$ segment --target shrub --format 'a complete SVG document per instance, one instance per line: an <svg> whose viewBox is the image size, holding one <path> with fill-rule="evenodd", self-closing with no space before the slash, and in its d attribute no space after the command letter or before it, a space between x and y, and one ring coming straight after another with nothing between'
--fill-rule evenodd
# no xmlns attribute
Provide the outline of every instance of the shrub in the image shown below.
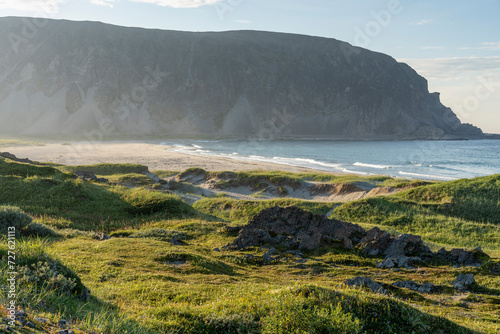
<svg viewBox="0 0 500 334"><path fill-rule="evenodd" d="M59 237L61 236L57 231L50 227L42 223L41 223L34 222L30 224L21 232L25 235L31 236L48 237L46 236L55 237Z"/></svg>
<svg viewBox="0 0 500 334"><path fill-rule="evenodd" d="M353 319L352 315L344 312L339 304L335 307L331 305L324 308L309 304L304 298L286 295L279 302L274 309L271 310L270 314L262 319L262 333L266 334L295 333L299 334L330 333L343 333L347 334L354 333L358 333L362 330L359 319Z"/></svg>
<svg viewBox="0 0 500 334"><path fill-rule="evenodd" d="M60 293L70 295L75 292L75 289L77 285L75 278L69 278L57 272L57 263L51 265L47 262L40 261L29 266L24 266L19 268L19 277L18 282L25 285L34 286L38 289L46 288L50 290L56 290Z"/></svg>
<svg viewBox="0 0 500 334"><path fill-rule="evenodd" d="M185 233L184 233L173 230L168 230L160 228L152 228L154 229L142 230L129 234L129 238L152 238L162 240L170 240L174 238L181 240L189 238Z"/></svg>
<svg viewBox="0 0 500 334"><path fill-rule="evenodd" d="M128 211L133 214L152 214L162 212L175 216L182 215L194 214L195 210L191 207L182 201L176 196L157 191L150 191L139 188L127 192L124 196L125 201L130 204Z"/></svg>
<svg viewBox="0 0 500 334"><path fill-rule="evenodd" d="M19 208L12 206L0 206L0 230L6 234L9 227L16 227L16 232L26 227L32 222L32 218Z"/></svg>

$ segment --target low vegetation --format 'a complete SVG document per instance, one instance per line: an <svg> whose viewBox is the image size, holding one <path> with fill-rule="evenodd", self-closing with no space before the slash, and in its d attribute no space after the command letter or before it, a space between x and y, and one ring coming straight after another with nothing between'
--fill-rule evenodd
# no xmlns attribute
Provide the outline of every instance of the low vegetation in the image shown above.
<svg viewBox="0 0 500 334"><path fill-rule="evenodd" d="M373 198L337 205L332 217L369 226L379 226L389 230L419 234L434 247L481 247L495 259L481 267L458 268L442 265L394 271L375 267L382 258L361 256L358 251L332 247L299 255L282 252L270 262L262 259L268 248L252 247L241 251L224 249L239 232L233 227L245 224L258 212L267 207L295 205L312 212L327 214L335 203L318 203L293 199L242 201L221 195L203 199L190 206L174 195L140 184L123 185L119 180L141 179L143 171L139 165L115 165L79 166L77 170L86 170L114 181L109 183L97 183L74 179L70 173L74 167L38 167L0 159L0 212L8 213L7 225L19 220L20 234L16 241L16 263L19 287L16 300L18 307L27 313L23 327L19 321L15 330L20 333L58 332L62 318L75 333L419 333L499 333L498 309L500 302L500 278L495 272L500 254L498 224L498 176L433 184L411 182L375 177L368 182L412 188L391 196ZM366 290L347 288L342 282L356 276L369 276L390 291L387 297ZM420 293L392 286L391 282L405 280L431 283L441 287L439 293ZM271 181L291 183L320 176L251 172L242 178L267 178ZM459 273L472 273L481 289L466 293L459 293L451 287ZM0 285L7 285L7 239L2 237L0 248ZM7 295L1 294L0 299L2 318L9 315ZM4 320L0 325L0 332L11 326ZM323 181L330 177L333 183L341 180L325 174ZM344 182L354 182L354 178L346 175ZM111 239L102 238L102 232L108 233ZM467 210L467 200L475 205ZM163 171L161 176L174 175Z"/></svg>

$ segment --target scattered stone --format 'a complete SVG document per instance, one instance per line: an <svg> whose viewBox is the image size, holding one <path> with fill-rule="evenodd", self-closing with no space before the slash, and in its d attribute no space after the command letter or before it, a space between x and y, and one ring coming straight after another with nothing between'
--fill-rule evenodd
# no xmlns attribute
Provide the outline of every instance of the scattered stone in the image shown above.
<svg viewBox="0 0 500 334"><path fill-rule="evenodd" d="M38 322L40 322L46 324L48 323L48 320L44 318L42 318L38 317L34 319Z"/></svg>
<svg viewBox="0 0 500 334"><path fill-rule="evenodd" d="M277 250L273 247L269 249L267 253L267 254L271 256L277 254Z"/></svg>
<svg viewBox="0 0 500 334"><path fill-rule="evenodd" d="M455 289L459 290L464 292L469 290L478 284L475 282L474 275L472 274L460 274L455 280L452 284Z"/></svg>
<svg viewBox="0 0 500 334"><path fill-rule="evenodd" d="M27 317L28 316L26 312L22 310L20 310L15 312L15 315L17 319L23 319Z"/></svg>
<svg viewBox="0 0 500 334"><path fill-rule="evenodd" d="M286 251L286 253L294 255L294 256L299 258L304 257L304 255L301 251L297 250L288 250L290 251Z"/></svg>
<svg viewBox="0 0 500 334"><path fill-rule="evenodd" d="M220 252L220 249L218 248L214 248L213 251L218 252Z"/></svg>
<svg viewBox="0 0 500 334"><path fill-rule="evenodd" d="M417 257L411 257L403 256L395 257L387 256L384 260L376 265L376 267L382 269L401 268L412 269L415 267L411 266L422 262L421 258Z"/></svg>
<svg viewBox="0 0 500 334"><path fill-rule="evenodd" d="M267 253L266 252L263 256L263 260L266 262L271 262L275 259L272 257Z"/></svg>
<svg viewBox="0 0 500 334"><path fill-rule="evenodd" d="M409 289L415 291L422 293L428 293L432 292L436 290L436 286L430 283L419 284L414 282L415 281L398 281L400 282L395 282L391 284L397 287Z"/></svg>
<svg viewBox="0 0 500 334"><path fill-rule="evenodd" d="M443 248L438 251L437 255L442 259L452 264L459 266L465 266L480 267L482 263L484 263L490 259L490 257L482 251L480 247L479 247L471 251L469 251L462 249L457 248L450 250L452 251L447 251Z"/></svg>
<svg viewBox="0 0 500 334"><path fill-rule="evenodd" d="M91 291L88 288L84 287L81 293L80 298L82 301L86 301L90 299L90 295Z"/></svg>
<svg viewBox="0 0 500 334"><path fill-rule="evenodd" d="M382 262L377 265L378 268L383 268L388 269L397 267L402 268L413 269L411 263L415 263L422 262L422 256L430 257L432 254L431 250L426 246L424 244L420 236L409 234L402 234L398 236L393 236L387 232L375 227L368 231L366 235L361 241L360 245L362 254L370 256L374 256L383 254L387 256Z"/></svg>
<svg viewBox="0 0 500 334"><path fill-rule="evenodd" d="M176 238L174 237L170 239L169 242L171 244L177 246L183 245L183 242L180 241Z"/></svg>
<svg viewBox="0 0 500 334"><path fill-rule="evenodd" d="M104 178L97 178L95 174L91 171L75 171L74 173L77 177L78 178L83 180L84 181L92 181L102 183L106 183L110 181Z"/></svg>
<svg viewBox="0 0 500 334"><path fill-rule="evenodd" d="M35 328L36 326L32 323L29 321L27 321L25 325L31 328Z"/></svg>
<svg viewBox="0 0 500 334"><path fill-rule="evenodd" d="M68 326L68 321L64 319L60 319L58 323L58 326L63 329Z"/></svg>
<svg viewBox="0 0 500 334"><path fill-rule="evenodd" d="M100 241L103 241L111 239L111 237L104 233L100 232L101 233L96 233L93 237L93 239Z"/></svg>
<svg viewBox="0 0 500 334"><path fill-rule="evenodd" d="M368 277L356 277L352 279L347 279L343 284L349 287L366 287L370 289L374 292L379 294L388 295L389 295L389 292L380 284L374 281Z"/></svg>
<svg viewBox="0 0 500 334"><path fill-rule="evenodd" d="M6 158L17 162L24 163L41 166L42 165L47 165L42 163L30 160L31 159L24 158L26 159L17 158L15 155L8 152L0 152L0 157Z"/></svg>
<svg viewBox="0 0 500 334"><path fill-rule="evenodd" d="M263 210L258 214L245 226L241 229L240 233L233 243L227 245L226 248L235 249L243 249L250 246L271 245L283 244L290 249L301 249L312 250L324 245L332 244L337 242L343 244L345 239L349 239L357 243L364 237L365 231L359 225L330 219L323 215L316 215L301 209L295 206L285 208L275 207ZM276 236L272 238L271 234Z"/></svg>

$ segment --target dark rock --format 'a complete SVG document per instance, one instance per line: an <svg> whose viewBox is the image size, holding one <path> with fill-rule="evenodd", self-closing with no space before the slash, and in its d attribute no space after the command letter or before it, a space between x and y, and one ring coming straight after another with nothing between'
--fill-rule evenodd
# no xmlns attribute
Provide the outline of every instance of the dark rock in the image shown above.
<svg viewBox="0 0 500 334"><path fill-rule="evenodd" d="M421 256L427 256L432 254L431 250L426 246L424 244L420 236L408 234L402 234L396 237L393 236L387 232L375 227L368 231L366 236L361 241L360 245L362 254L371 256L380 255L386 255L386 259L377 265L378 268L383 268L388 269L396 267L403 268L412 268L411 263L417 263L422 262Z"/></svg>
<svg viewBox="0 0 500 334"><path fill-rule="evenodd" d="M106 183L110 181L104 178L97 178L95 174L91 171L75 171L74 173L77 177L78 178L83 180L84 181L92 181L102 183Z"/></svg>
<svg viewBox="0 0 500 334"><path fill-rule="evenodd" d="M455 280L452 284L454 288L463 292L468 291L473 288L477 285L475 281L474 276L473 274L460 274Z"/></svg>
<svg viewBox="0 0 500 334"><path fill-rule="evenodd" d="M103 241L111 239L111 237L104 233L100 232L100 233L95 234L93 238L100 241Z"/></svg>
<svg viewBox="0 0 500 334"><path fill-rule="evenodd" d="M350 239L353 243L357 243L365 236L365 231L358 225L330 219L323 215L315 215L299 208L295 206L285 208L275 207L263 210L252 219L249 224L243 227L240 233L233 243L226 246L227 248L236 249L241 249L252 246L284 244L290 248L296 248L308 250L312 250L324 245L328 245L336 241L343 244L345 239Z"/></svg>
<svg viewBox="0 0 500 334"><path fill-rule="evenodd" d="M81 293L80 298L82 301L86 301L90 299L90 295L91 291L88 288L84 287Z"/></svg>
<svg viewBox="0 0 500 334"><path fill-rule="evenodd" d="M213 251L216 252L220 252L220 249L218 248L214 248Z"/></svg>
<svg viewBox="0 0 500 334"><path fill-rule="evenodd" d="M38 322L40 322L46 324L48 323L48 320L44 318L42 318L38 317L34 319Z"/></svg>
<svg viewBox="0 0 500 334"><path fill-rule="evenodd" d="M395 282L391 284L397 287L409 289L415 291L422 293L429 293L435 291L436 289L435 285L434 285L430 283L419 284L414 282L415 281L398 281L400 282Z"/></svg>
<svg viewBox="0 0 500 334"><path fill-rule="evenodd" d="M447 251L443 248L439 250L437 254L439 258L449 263L459 266L466 266L479 267L482 263L486 263L490 258L489 256L482 251L480 247L476 248L476 249L469 251L468 250L455 248L450 251Z"/></svg>
<svg viewBox="0 0 500 334"><path fill-rule="evenodd" d="M267 253L266 252L263 256L263 260L266 262L268 262L268 263L273 261L275 259Z"/></svg>
<svg viewBox="0 0 500 334"><path fill-rule="evenodd" d="M367 232L365 237L361 241L360 245L362 254L370 256L375 256L383 253L389 246L393 238L390 233L379 229L378 227L374 227Z"/></svg>
<svg viewBox="0 0 500 334"><path fill-rule="evenodd" d="M15 315L17 319L23 319L27 317L28 316L26 312L22 310L20 310L15 312Z"/></svg>
<svg viewBox="0 0 500 334"><path fill-rule="evenodd" d="M0 152L0 157L6 158L20 163L25 163L33 165L47 165L42 163L30 160L31 159L23 158L25 159L17 158L15 155L8 152Z"/></svg>
<svg viewBox="0 0 500 334"><path fill-rule="evenodd" d="M177 239L177 238L174 237L170 239L169 242L170 244L178 246L185 244Z"/></svg>
<svg viewBox="0 0 500 334"><path fill-rule="evenodd" d="M58 323L58 325L59 327L64 329L65 328L69 325L68 321L64 319L60 319Z"/></svg>
<svg viewBox="0 0 500 334"><path fill-rule="evenodd" d="M27 321L25 325L28 327L33 328L37 327L32 323L29 321Z"/></svg>
<svg viewBox="0 0 500 334"><path fill-rule="evenodd" d="M366 287L370 289L374 292L379 294L388 295L389 295L389 292L380 284L367 277L354 277L356 278L346 280L343 284L349 287Z"/></svg>

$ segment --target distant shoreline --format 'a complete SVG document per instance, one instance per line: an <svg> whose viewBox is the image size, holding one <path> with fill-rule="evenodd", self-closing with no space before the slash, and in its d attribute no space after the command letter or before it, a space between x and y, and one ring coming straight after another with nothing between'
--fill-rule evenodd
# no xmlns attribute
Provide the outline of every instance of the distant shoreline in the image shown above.
<svg viewBox="0 0 500 334"><path fill-rule="evenodd" d="M313 172L343 175L347 173L328 172L311 168L299 167L276 163L248 161L227 157L204 156L175 152L168 150L169 146L159 144L156 140L152 141L134 142L117 141L92 144L87 144L79 142L49 143L39 146L1 146L0 151L12 153L19 158L27 158L35 161L46 162L68 165L86 165L102 163L133 163L145 165L152 171L157 170L183 171L192 167L198 167L210 171L237 171L260 170L270 171L275 170L291 172Z"/></svg>

